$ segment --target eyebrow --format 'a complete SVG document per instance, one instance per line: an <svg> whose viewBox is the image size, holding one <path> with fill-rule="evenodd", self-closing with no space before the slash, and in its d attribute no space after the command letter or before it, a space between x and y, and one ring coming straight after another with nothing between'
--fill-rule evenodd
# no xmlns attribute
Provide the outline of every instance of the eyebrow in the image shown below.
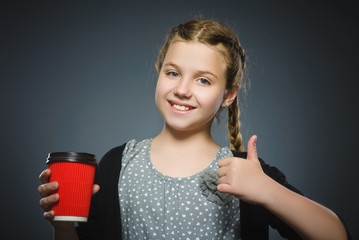
<svg viewBox="0 0 359 240"><path fill-rule="evenodd" d="M203 71L200 70L196 72L201 75L203 74L207 74L212 76L216 79L214 80L218 80L218 79L217 75L209 71ZM171 66L177 69L181 70L181 67L178 65L174 63L170 62L163 65L163 67L166 67Z"/></svg>

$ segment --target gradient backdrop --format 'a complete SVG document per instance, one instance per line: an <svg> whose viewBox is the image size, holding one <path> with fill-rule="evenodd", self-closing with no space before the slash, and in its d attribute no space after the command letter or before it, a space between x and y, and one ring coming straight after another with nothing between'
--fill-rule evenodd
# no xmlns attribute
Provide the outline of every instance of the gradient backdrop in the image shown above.
<svg viewBox="0 0 359 240"><path fill-rule="evenodd" d="M182 21L199 15L220 20L236 30L249 57L246 78L248 90L246 96L242 96L242 131L246 143L252 134L258 134L258 153L269 163L278 167L287 174L289 181L311 198L327 206L342 215L350 227L354 236L358 238L358 161L357 157L358 115L357 67L358 57L356 13L352 4L346 1L321 4L311 1L305 4L300 1L161 1L88 1L0 1L1 34L0 59L1 159L1 239L51 239L52 230L49 223L42 218L37 189L39 183L38 176L45 167L47 153L55 151L83 151L93 153L101 158L106 151L133 138L140 140L156 135L162 127L162 120L154 105L154 93L156 78L154 63L158 51L169 29ZM215 139L221 144L228 144L224 117L214 131ZM277 233L271 233L271 239L278 239Z"/></svg>

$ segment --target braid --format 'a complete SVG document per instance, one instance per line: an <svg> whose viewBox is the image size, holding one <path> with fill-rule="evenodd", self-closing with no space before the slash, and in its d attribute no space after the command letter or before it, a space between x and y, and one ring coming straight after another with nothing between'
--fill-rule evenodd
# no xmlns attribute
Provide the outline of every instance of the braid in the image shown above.
<svg viewBox="0 0 359 240"><path fill-rule="evenodd" d="M230 148L231 150L235 150L243 153L242 136L239 130L240 126L239 117L239 113L240 113L238 105L238 98L236 97L232 104L228 107L228 124L227 124L229 132Z"/></svg>

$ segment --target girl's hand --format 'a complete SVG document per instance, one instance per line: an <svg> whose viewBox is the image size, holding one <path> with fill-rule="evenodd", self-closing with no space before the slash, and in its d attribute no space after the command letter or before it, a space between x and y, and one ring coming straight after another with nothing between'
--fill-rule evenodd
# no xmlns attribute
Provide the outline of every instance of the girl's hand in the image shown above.
<svg viewBox="0 0 359 240"><path fill-rule="evenodd" d="M44 211L44 215L43 213L44 218L48 220L52 220L54 218L55 214L53 210L50 209L59 202L60 197L58 193L53 193L58 190L59 186L58 182L54 181L55 182L49 182L50 177L51 175L51 171L50 169L46 169L40 174L39 178L42 184L38 187L38 191L41 197L40 201L40 205L43 209ZM94 183L92 195L98 192L100 188L99 185L95 184Z"/></svg>
<svg viewBox="0 0 359 240"><path fill-rule="evenodd" d="M51 175L51 171L50 169L46 169L40 174L39 178L42 184L38 187L38 191L41 197L40 201L40 205L43 209L44 211L44 215L43 213L44 218L48 220L52 220L53 219L55 215L53 210L50 209L59 202L59 196L57 193L51 194L56 191L57 191L59 186L58 182L49 182L50 177Z"/></svg>
<svg viewBox="0 0 359 240"><path fill-rule="evenodd" d="M264 190L269 178L263 171L257 156L256 146L255 145L257 138L254 134L250 139L248 143L247 155L247 159L232 157L223 159L218 162L219 169L217 172L217 174L220 178L218 183L217 190L224 193L229 193L242 200L255 204L264 204L265 200L265 194Z"/></svg>

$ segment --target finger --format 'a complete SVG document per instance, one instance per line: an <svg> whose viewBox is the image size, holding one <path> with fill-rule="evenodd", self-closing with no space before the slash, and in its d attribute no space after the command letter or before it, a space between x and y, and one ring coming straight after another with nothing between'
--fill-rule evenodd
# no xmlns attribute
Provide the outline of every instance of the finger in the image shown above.
<svg viewBox="0 0 359 240"><path fill-rule="evenodd" d="M258 158L257 153L256 146L257 136L255 135L253 135L248 142L247 151L247 159L256 159Z"/></svg>
<svg viewBox="0 0 359 240"><path fill-rule="evenodd" d="M218 184L217 182L218 186L220 184L226 183L229 183L229 179L228 176L224 176L218 179Z"/></svg>
<svg viewBox="0 0 359 240"><path fill-rule="evenodd" d="M226 193L231 193L231 188L232 188L229 184L223 183L221 185L220 183L217 187L217 189L219 192Z"/></svg>
<svg viewBox="0 0 359 240"><path fill-rule="evenodd" d="M55 216L55 214L53 210L51 210L47 212L44 212L43 217L48 220L53 220L53 219Z"/></svg>
<svg viewBox="0 0 359 240"><path fill-rule="evenodd" d="M53 206L59 202L59 196L56 192L56 194L53 194L49 196L42 198L41 197L39 204L40 202L41 209L42 207L44 211L50 211Z"/></svg>
<svg viewBox="0 0 359 240"><path fill-rule="evenodd" d="M96 194L100 189L100 186L98 184L94 184L93 186L92 195Z"/></svg>
<svg viewBox="0 0 359 240"><path fill-rule="evenodd" d="M47 196L58 189L59 185L58 182L55 181L53 182L43 184L38 187L38 191L41 197L45 197Z"/></svg>
<svg viewBox="0 0 359 240"><path fill-rule="evenodd" d="M51 170L49 169L45 169L39 176L39 178L41 182L41 183L45 183L49 182L49 179L51 174Z"/></svg>
<svg viewBox="0 0 359 240"><path fill-rule="evenodd" d="M221 168L222 167L229 165L230 161L231 163L231 158L224 158L220 160L217 165Z"/></svg>
<svg viewBox="0 0 359 240"><path fill-rule="evenodd" d="M226 175L228 171L228 168L229 167L225 166L220 168L217 170L217 176L220 178Z"/></svg>

